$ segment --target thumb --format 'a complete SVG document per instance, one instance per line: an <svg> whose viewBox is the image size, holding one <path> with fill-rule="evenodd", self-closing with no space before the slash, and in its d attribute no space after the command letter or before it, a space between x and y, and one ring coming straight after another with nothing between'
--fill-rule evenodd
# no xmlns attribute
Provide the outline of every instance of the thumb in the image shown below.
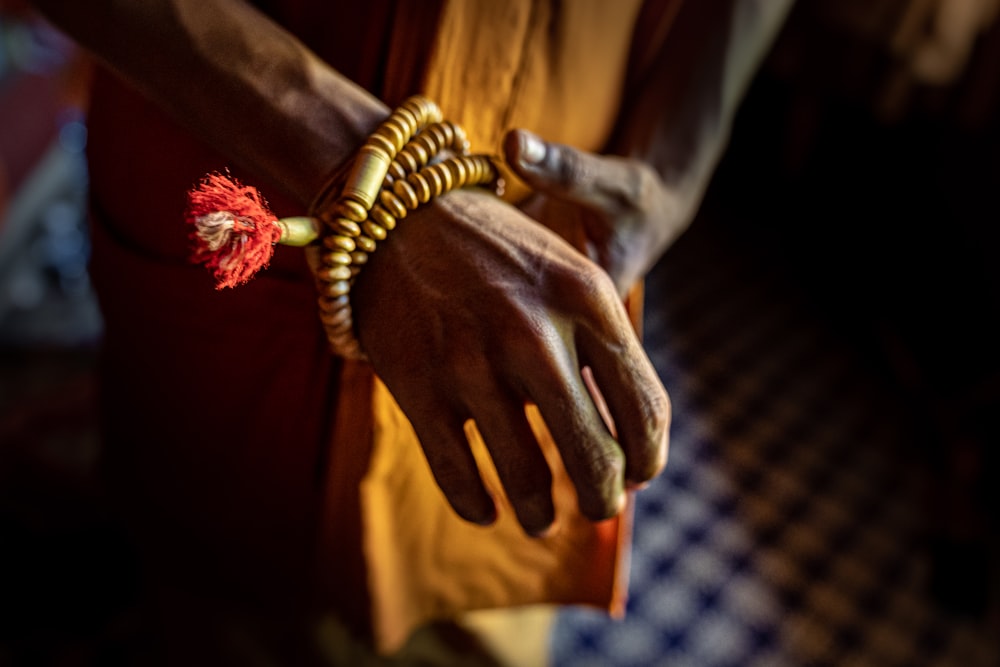
<svg viewBox="0 0 1000 667"><path fill-rule="evenodd" d="M536 135L523 129L509 130L504 139L505 159L513 172L535 190L563 200L567 200L608 213L616 213L636 206L635 177L634 170L627 160L611 156L601 156L558 143L544 141Z"/></svg>

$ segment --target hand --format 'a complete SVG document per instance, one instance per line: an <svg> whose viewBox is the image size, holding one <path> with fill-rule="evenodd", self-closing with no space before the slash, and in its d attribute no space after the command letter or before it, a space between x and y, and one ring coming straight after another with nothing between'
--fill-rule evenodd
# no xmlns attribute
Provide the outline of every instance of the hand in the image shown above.
<svg viewBox="0 0 1000 667"><path fill-rule="evenodd" d="M642 484L657 474L666 462L670 401L635 335L613 285L603 271L554 234L505 203L483 192L455 191L408 215L371 257L351 292L358 337L373 365L413 425L436 480L456 512L471 522L490 523L496 510L481 481L462 426L474 418L521 524L528 533L539 534L554 520L550 470L525 417L525 402L538 404L577 491L582 514L596 521L615 515L623 505L625 484ZM590 367L618 429L617 443L603 421L581 375L584 366Z"/></svg>
<svg viewBox="0 0 1000 667"><path fill-rule="evenodd" d="M688 221L687 208L681 205L681 199L668 189L653 169L641 161L614 156L600 156L559 144L547 142L524 130L513 130L504 138L505 157L512 170L536 192L521 206L524 212L556 232L608 272L621 296L645 276L669 245L686 228Z"/></svg>

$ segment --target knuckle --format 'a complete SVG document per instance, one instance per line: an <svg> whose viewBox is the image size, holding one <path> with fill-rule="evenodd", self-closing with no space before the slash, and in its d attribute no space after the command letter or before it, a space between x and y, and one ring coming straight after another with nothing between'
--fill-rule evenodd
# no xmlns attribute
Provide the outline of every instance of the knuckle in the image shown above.
<svg viewBox="0 0 1000 667"><path fill-rule="evenodd" d="M590 170L578 152L568 147L557 144L550 144L546 158L549 168L560 184L569 189L579 184L587 182Z"/></svg>
<svg viewBox="0 0 1000 667"><path fill-rule="evenodd" d="M659 386L657 390L648 392L642 405L642 413L652 440L662 440L668 432L672 418L672 406L668 393Z"/></svg>
<svg viewBox="0 0 1000 667"><path fill-rule="evenodd" d="M649 208L649 203L662 186L660 176L648 165L644 163L634 163L631 168L627 198L629 207L634 210L642 211Z"/></svg>
<svg viewBox="0 0 1000 667"><path fill-rule="evenodd" d="M602 156L592 169L595 171L590 176L602 202L604 210L616 218L640 214L646 211L649 207L654 195L661 187L660 177L653 168L644 162L615 156Z"/></svg>
<svg viewBox="0 0 1000 667"><path fill-rule="evenodd" d="M509 368L532 370L533 376L539 379L558 379L561 375L555 352L563 343L556 330L551 319L542 314L519 311L505 320L503 340L508 341L503 347L503 354Z"/></svg>

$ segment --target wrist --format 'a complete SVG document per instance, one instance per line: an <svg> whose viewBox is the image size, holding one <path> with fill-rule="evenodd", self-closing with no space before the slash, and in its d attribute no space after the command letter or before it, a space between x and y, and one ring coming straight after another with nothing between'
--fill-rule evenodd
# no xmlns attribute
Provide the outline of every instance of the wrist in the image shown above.
<svg viewBox="0 0 1000 667"><path fill-rule="evenodd" d="M321 189L309 210L323 225L321 267L316 273L320 297L321 318L334 352L349 358L366 358L356 337L349 291L373 252L408 214L454 188L483 184L497 180L492 161L484 156L467 155L468 143L461 128L442 119L440 109L426 98L415 96L403 103L371 133L347 168L338 169L331 181Z"/></svg>

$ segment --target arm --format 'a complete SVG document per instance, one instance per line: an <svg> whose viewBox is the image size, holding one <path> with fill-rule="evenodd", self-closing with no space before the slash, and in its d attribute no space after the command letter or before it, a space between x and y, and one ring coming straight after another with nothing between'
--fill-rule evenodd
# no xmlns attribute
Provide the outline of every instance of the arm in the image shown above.
<svg viewBox="0 0 1000 667"><path fill-rule="evenodd" d="M667 395L637 340L608 276L558 237L495 197L476 192L454 192L413 213L373 255L352 291L357 332L375 368L412 422L437 481L458 514L474 522L490 522L495 510L479 476L462 428L467 419L475 418L521 523L530 532L543 531L553 520L550 472L523 414L526 401L539 405L578 492L582 511L592 519L604 519L620 509L626 482L643 483L659 471L666 459L669 406ZM291 36L238 0L37 0L49 18L228 157L296 196L302 204L309 202L331 170L343 162L386 114L384 106L322 63ZM580 376L583 365L591 366L620 429L617 441L605 425Z"/></svg>
<svg viewBox="0 0 1000 667"><path fill-rule="evenodd" d="M661 28L670 32L659 52L633 54L633 75L629 81L623 115L608 150L613 156L598 156L555 144L546 144L519 130L510 134L506 142L507 160L521 177L542 195L527 205L528 213L565 237L608 270L622 295L643 276L692 221L727 143L736 112L751 80L793 5L793 0L688 0L675 15L664 15Z"/></svg>
<svg viewBox="0 0 1000 667"><path fill-rule="evenodd" d="M46 17L225 156L307 206L334 168L343 163L389 112L382 103L327 66L286 31L245 3L235 0L33 0Z"/></svg>

